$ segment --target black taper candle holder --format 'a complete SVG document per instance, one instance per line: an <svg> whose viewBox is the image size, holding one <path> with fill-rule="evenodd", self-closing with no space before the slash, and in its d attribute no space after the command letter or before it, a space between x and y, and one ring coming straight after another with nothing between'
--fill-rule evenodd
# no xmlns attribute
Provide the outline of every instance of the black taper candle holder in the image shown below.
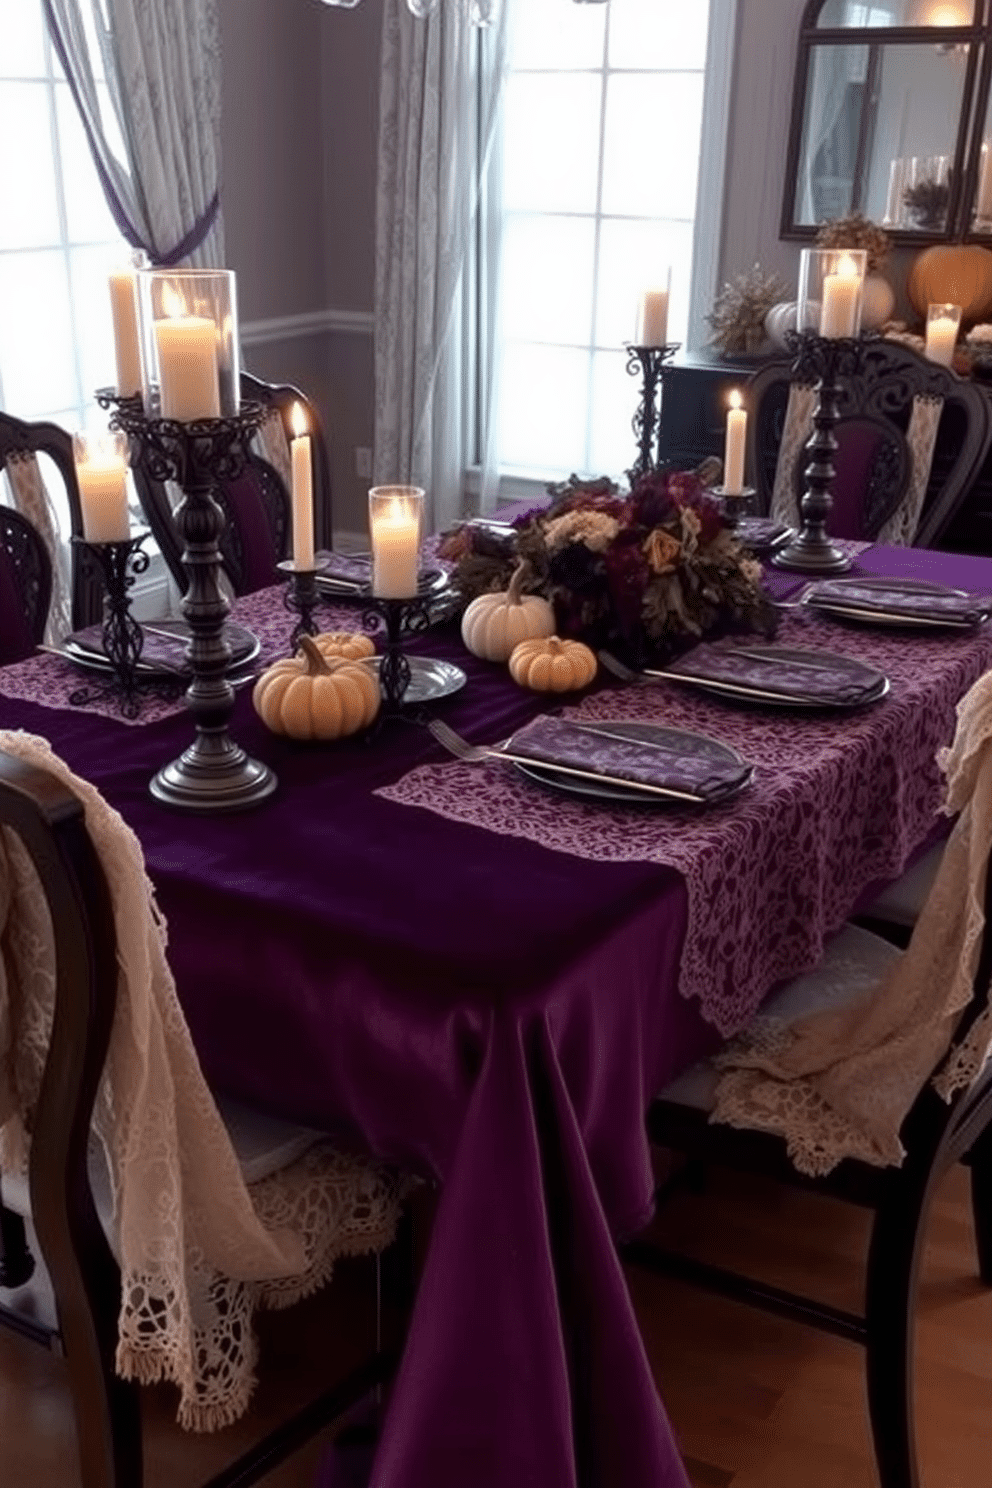
<svg viewBox="0 0 992 1488"><path fill-rule="evenodd" d="M294 559L282 560L276 565L280 572L287 574L289 579L283 597L283 602L286 609L296 613L299 617L290 635L290 648L294 653L303 634L312 636L318 632L318 627L313 617L313 612L321 602L317 581L317 575L328 568L328 560L316 558L311 568L299 568Z"/></svg>
<svg viewBox="0 0 992 1488"><path fill-rule="evenodd" d="M434 592L433 580L422 581L419 595L403 598L368 597L362 619L363 627L370 632L378 630L380 620L385 622L385 642L379 666L379 672L384 714L393 714L401 711L411 677L410 663L403 648L403 635L419 633L429 628L432 596Z"/></svg>
<svg viewBox="0 0 992 1488"><path fill-rule="evenodd" d="M669 343L659 347L641 346L625 343L625 349L628 354L627 371L630 375L641 374L641 396L639 405L632 420L632 428L637 440L638 456L633 466L625 473L631 486L642 476L660 467L660 444L664 378L666 367L682 343Z"/></svg>
<svg viewBox="0 0 992 1488"><path fill-rule="evenodd" d="M813 414L813 433L806 445L809 461L804 472L806 484L800 503L801 528L796 537L772 556L771 561L776 567L813 574L831 574L843 572L851 567L851 559L830 542L825 528L833 505L831 487L836 473L833 461L838 447L834 431L839 418L839 403L844 381L857 374L862 360L864 339L860 337L831 338L806 332L801 334L791 333L787 339L794 358L792 372L795 379L815 383L816 401Z"/></svg>
<svg viewBox="0 0 992 1488"><path fill-rule="evenodd" d="M719 502L726 526L734 532L738 529L743 518L752 514L754 497L756 493L755 487L742 487L739 492L728 493L723 485L709 488L709 493Z"/></svg>
<svg viewBox="0 0 992 1488"><path fill-rule="evenodd" d="M265 418L262 405L246 403L232 418L209 418L188 422L146 417L136 399L119 399L103 394L98 401L113 408L109 426L123 430L132 440L132 463L141 464L152 480L176 480L185 494L174 516L184 544L183 563L189 575L189 588L181 606L192 635L187 649L193 679L185 695L197 729L193 742L180 757L161 768L149 784L152 795L162 803L184 810L204 813L245 809L265 800L276 789L276 777L266 764L253 759L231 738L228 727L236 699L227 677L231 653L222 633L229 606L218 582L221 564L218 542L226 518L212 494L218 481L235 479L244 466L247 441Z"/></svg>
<svg viewBox="0 0 992 1488"><path fill-rule="evenodd" d="M143 531L125 539L106 542L94 542L79 536L73 536L70 541L84 551L99 567L104 589L104 610L102 628L103 650L111 676L106 686L80 689L69 696L71 705L84 705L99 697L112 696L120 699L120 710L124 717L136 718L140 710L137 663L140 659L144 639L142 629L131 613L129 592L138 576L146 571L150 563L149 555L140 549L148 531Z"/></svg>

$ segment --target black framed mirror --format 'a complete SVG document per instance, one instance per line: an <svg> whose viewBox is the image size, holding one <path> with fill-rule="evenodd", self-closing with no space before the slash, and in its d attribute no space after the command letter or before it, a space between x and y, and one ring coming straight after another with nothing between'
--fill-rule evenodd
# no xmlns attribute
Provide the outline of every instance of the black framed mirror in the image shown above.
<svg viewBox="0 0 992 1488"><path fill-rule="evenodd" d="M885 227L897 242L916 243L992 239L992 0L810 0L803 15L795 80L781 229L783 239L810 240L824 222L858 212Z"/></svg>

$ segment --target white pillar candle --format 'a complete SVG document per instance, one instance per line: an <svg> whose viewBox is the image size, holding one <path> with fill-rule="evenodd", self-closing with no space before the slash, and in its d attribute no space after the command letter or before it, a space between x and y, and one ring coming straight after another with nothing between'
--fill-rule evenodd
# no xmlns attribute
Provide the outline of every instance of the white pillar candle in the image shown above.
<svg viewBox="0 0 992 1488"><path fill-rule="evenodd" d="M946 366L952 365L960 323L961 307L953 305L931 305L928 309L928 317L926 329L925 354L927 358Z"/></svg>
<svg viewBox="0 0 992 1488"><path fill-rule="evenodd" d="M110 273L109 287L114 335L118 394L128 396L140 393L142 388L142 377L137 315L136 276L132 267Z"/></svg>
<svg viewBox="0 0 992 1488"><path fill-rule="evenodd" d="M669 288L643 290L640 297L635 334L635 344L644 347L661 347L667 344Z"/></svg>
<svg viewBox="0 0 992 1488"><path fill-rule="evenodd" d="M220 417L220 404L217 351L219 330L210 317L186 315L182 297L175 294L167 317L153 321L158 354L162 418L187 422L204 418Z"/></svg>
<svg viewBox="0 0 992 1488"><path fill-rule="evenodd" d="M845 255L841 259L836 272L825 274L823 282L823 293L819 333L823 337L831 339L856 336L858 332L862 278L853 259Z"/></svg>
<svg viewBox="0 0 992 1488"><path fill-rule="evenodd" d="M130 535L127 501L125 442L123 435L102 437L75 435L73 441L75 466L82 510L84 538L93 543L126 541Z"/></svg>
<svg viewBox="0 0 992 1488"><path fill-rule="evenodd" d="M292 421L295 436L291 441L293 549L294 563L298 569L313 570L314 564L312 457L311 437L305 431L305 418L301 406L297 403L293 408Z"/></svg>
<svg viewBox="0 0 992 1488"><path fill-rule="evenodd" d="M382 598L410 598L417 593L419 561L420 513L423 494L417 487L373 488L370 494L370 520L372 555L372 587L374 596Z"/></svg>
<svg viewBox="0 0 992 1488"><path fill-rule="evenodd" d="M726 495L740 496L743 490L747 414L743 407L740 393L735 390L731 395L731 405L728 411L726 421L723 488Z"/></svg>

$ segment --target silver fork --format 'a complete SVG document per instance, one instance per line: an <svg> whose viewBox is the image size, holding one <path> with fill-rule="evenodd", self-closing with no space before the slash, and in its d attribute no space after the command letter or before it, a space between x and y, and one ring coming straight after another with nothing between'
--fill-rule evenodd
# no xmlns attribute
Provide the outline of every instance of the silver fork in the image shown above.
<svg viewBox="0 0 992 1488"><path fill-rule="evenodd" d="M551 769L558 773L601 784L616 786L636 793L645 792L669 799L695 804L703 804L704 798L696 794L672 788L652 785L566 765L509 752L505 748L497 746L473 745L439 719L433 719L427 726L432 735L441 745L458 758L467 763L483 763L493 760Z"/></svg>

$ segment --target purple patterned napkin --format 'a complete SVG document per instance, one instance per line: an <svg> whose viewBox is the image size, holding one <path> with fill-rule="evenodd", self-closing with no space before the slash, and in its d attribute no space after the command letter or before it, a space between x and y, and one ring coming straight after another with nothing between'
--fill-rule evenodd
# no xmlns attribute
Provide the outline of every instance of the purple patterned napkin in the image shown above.
<svg viewBox="0 0 992 1488"><path fill-rule="evenodd" d="M334 580L358 587L371 583L371 554L367 553L350 555L321 549L315 556L324 566L318 578Z"/></svg>
<svg viewBox="0 0 992 1488"><path fill-rule="evenodd" d="M186 647L191 634L185 621L163 619L154 621L154 631L143 627L143 645L139 664L169 670L187 671ZM256 637L243 626L230 622L224 628L224 636L232 650L232 665L236 665L256 650ZM101 626L94 625L75 632L67 638L76 649L101 657L105 655Z"/></svg>
<svg viewBox="0 0 992 1488"><path fill-rule="evenodd" d="M992 596L931 591L908 584L903 587L897 580L861 585L857 583L828 581L818 583L807 592L807 603L815 606L822 603L832 609L848 608L889 616L904 616L908 619L944 621L964 625L978 625L992 612Z"/></svg>
<svg viewBox="0 0 992 1488"><path fill-rule="evenodd" d="M758 553L768 552L793 530L783 523L774 519L765 517L745 517L738 523L736 534L743 545Z"/></svg>
<svg viewBox="0 0 992 1488"><path fill-rule="evenodd" d="M625 738L623 721L581 725L543 714L515 733L506 747L508 752L526 757L538 764L561 765L636 784L645 784L694 795L707 802L717 801L740 788L750 776L751 767L717 741L658 727L650 730L650 738Z"/></svg>
<svg viewBox="0 0 992 1488"><path fill-rule="evenodd" d="M670 674L730 684L802 703L814 702L824 705L850 705L874 696L885 684L884 674L851 658L820 651L800 652L757 642L747 646L724 642L699 644L667 669Z"/></svg>

